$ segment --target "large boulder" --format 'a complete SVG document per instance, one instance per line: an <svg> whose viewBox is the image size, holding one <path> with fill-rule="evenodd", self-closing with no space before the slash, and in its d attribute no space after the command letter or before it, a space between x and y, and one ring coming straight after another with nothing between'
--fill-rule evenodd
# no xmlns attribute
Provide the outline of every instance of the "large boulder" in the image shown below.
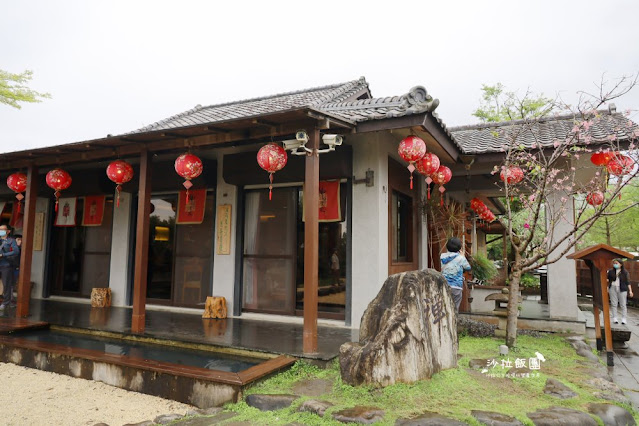
<svg viewBox="0 0 639 426"><path fill-rule="evenodd" d="M381 290L364 312L360 327L360 343L344 343L340 349L340 368L343 381L352 385L369 384L385 386L400 382L408 383L429 378L434 374L442 370L456 367L458 346L455 308L449 287L440 272L429 270L405 272L388 277Z"/></svg>

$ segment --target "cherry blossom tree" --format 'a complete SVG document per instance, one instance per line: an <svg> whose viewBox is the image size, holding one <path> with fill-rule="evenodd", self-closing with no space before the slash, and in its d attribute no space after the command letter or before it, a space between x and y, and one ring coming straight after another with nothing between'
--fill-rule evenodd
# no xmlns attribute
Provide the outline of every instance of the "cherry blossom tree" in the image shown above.
<svg viewBox="0 0 639 426"><path fill-rule="evenodd" d="M601 81L596 94L580 92L578 105L572 108L558 99L546 110L565 111L552 117L529 117L500 126L493 134L503 142L503 163L494 167L493 174L500 176L506 211L501 218L511 242L514 258L510 265L508 313L506 343L510 348L516 345L519 288L522 275L539 267L557 262L572 250L597 221L623 212L637 206L635 202L627 203L623 209L610 208L624 189L639 172L636 152L639 127L628 118L629 112L623 114L599 109L627 93L636 85L636 77L624 77L612 83L610 90L606 90L607 82ZM562 128L561 137L550 140L540 129L544 121L553 120ZM528 104L526 98L516 101L511 98L513 108L518 108L517 103ZM514 219L523 214L524 218L523 226Z"/></svg>

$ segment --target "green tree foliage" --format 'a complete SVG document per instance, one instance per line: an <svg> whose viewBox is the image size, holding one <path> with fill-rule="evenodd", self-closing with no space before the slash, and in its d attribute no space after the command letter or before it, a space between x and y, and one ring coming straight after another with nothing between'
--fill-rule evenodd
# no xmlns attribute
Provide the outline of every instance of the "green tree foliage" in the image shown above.
<svg viewBox="0 0 639 426"><path fill-rule="evenodd" d="M609 211L611 215L606 215L596 222L579 243L579 247L582 248L597 244L607 244L620 249L628 251L639 251L639 209L635 204L639 198L639 186L634 183L626 186L621 190L621 198L617 198L612 202ZM592 216L594 209L589 209L588 217Z"/></svg>
<svg viewBox="0 0 639 426"><path fill-rule="evenodd" d="M478 118L483 122L501 122L506 121L538 118L546 115L555 108L555 103L552 99L544 97L543 94L532 94L528 92L523 98L519 98L515 92L511 92L505 91L505 87L499 82L494 85L482 85L482 100L479 106L472 115Z"/></svg>
<svg viewBox="0 0 639 426"><path fill-rule="evenodd" d="M5 104L18 109L22 109L20 103L25 102L31 103L40 102L45 98L51 98L51 95L47 93L41 93L30 89L26 84L31 81L34 72L27 70L18 74L8 72L0 69L0 103Z"/></svg>

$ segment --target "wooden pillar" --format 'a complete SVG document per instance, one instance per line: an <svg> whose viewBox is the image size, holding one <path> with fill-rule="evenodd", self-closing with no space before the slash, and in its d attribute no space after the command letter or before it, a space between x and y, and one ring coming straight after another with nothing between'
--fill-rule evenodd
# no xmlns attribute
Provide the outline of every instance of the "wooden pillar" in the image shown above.
<svg viewBox="0 0 639 426"><path fill-rule="evenodd" d="M599 307L595 305L594 307L593 305L594 321L595 327L596 343L596 347L598 351L603 351L602 337L600 319L600 312Z"/></svg>
<svg viewBox="0 0 639 426"><path fill-rule="evenodd" d="M610 306L607 282L607 266L606 259L602 259L594 263L600 271L600 282L601 288L604 323L604 327L607 358L607 366L614 366L614 358L611 327L610 322L610 313L609 315Z"/></svg>
<svg viewBox="0 0 639 426"><path fill-rule="evenodd" d="M304 256L304 314L303 337L303 353L315 353L318 349L317 322L318 314L318 250L319 224L318 220L319 212L319 156L318 152L320 135L318 129L313 129L309 134L309 140L306 146L314 151L306 157L305 168L304 203L305 227Z"/></svg>
<svg viewBox="0 0 639 426"><path fill-rule="evenodd" d="M20 270L18 285L18 295L16 317L27 317L29 314L29 309L31 286L31 273L34 243L35 213L37 197L37 188L38 170L35 165L28 166L27 179L26 197L25 201L23 224L23 233L21 249Z"/></svg>
<svg viewBox="0 0 639 426"><path fill-rule="evenodd" d="M131 329L132 333L144 333L145 327L145 311L147 284L148 266L149 232L150 209L151 197L151 154L145 149L141 152L140 161L138 207L136 228L135 264L134 279L133 306Z"/></svg>

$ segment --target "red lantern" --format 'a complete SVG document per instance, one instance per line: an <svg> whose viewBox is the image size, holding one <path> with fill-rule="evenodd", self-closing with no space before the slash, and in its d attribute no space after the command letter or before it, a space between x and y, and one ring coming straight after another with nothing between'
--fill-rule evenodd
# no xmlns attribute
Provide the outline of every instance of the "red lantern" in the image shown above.
<svg viewBox="0 0 639 426"><path fill-rule="evenodd" d="M430 175L434 174L438 170L440 166L440 161L438 157L434 154L426 152L423 157L415 162L415 166L418 172L426 177L425 181L427 185L427 198L430 199L430 185L433 181Z"/></svg>
<svg viewBox="0 0 639 426"><path fill-rule="evenodd" d="M27 182L27 176L23 173L18 172L10 175L7 179L7 186L15 192L16 192L16 197L18 201L17 208L17 213L20 214L21 204L21 200L25 197L21 194L26 190Z"/></svg>
<svg viewBox="0 0 639 426"><path fill-rule="evenodd" d="M260 167L269 173L269 200L272 200L272 192L273 174L283 168L287 163L287 155L285 150L279 145L275 143L270 143L260 148L257 154L257 160Z"/></svg>
<svg viewBox="0 0 639 426"><path fill-rule="evenodd" d="M117 205L119 208L121 185L130 181L133 177L134 173L133 169L131 165L125 161L121 160L115 160L109 164L106 170L106 174L110 180L117 184L116 188L117 192Z"/></svg>
<svg viewBox="0 0 639 426"><path fill-rule="evenodd" d="M524 177L524 173L522 169L516 166L511 166L507 168L503 168L500 174L500 179L508 184L516 184L522 181Z"/></svg>
<svg viewBox="0 0 639 426"><path fill-rule="evenodd" d="M470 206L472 210L477 211L478 208L483 205L483 203L480 199L476 198L472 198L470 202Z"/></svg>
<svg viewBox="0 0 639 426"><path fill-rule="evenodd" d="M609 173L618 176L629 174L633 170L634 166L634 161L630 157L618 154L617 154L608 162L606 166Z"/></svg>
<svg viewBox="0 0 639 426"><path fill-rule="evenodd" d="M440 205L443 205L443 194L445 191L444 185L450 181L452 177L452 171L447 167L442 165L438 169L432 176L433 182L436 184L440 185L439 190L441 194Z"/></svg>
<svg viewBox="0 0 639 426"><path fill-rule="evenodd" d="M400 143L398 148L398 152L402 159L409 163L408 169L411 173L410 180L410 188L413 189L413 172L415 169L414 163L426 155L426 144L421 138L412 135L403 139Z"/></svg>
<svg viewBox="0 0 639 426"><path fill-rule="evenodd" d="M193 185L190 180L201 175L203 168L203 164L200 158L188 152L187 153L180 155L175 161L174 167L176 172L182 177L186 179L183 184L186 189L186 202L189 203L189 190Z"/></svg>
<svg viewBox="0 0 639 426"><path fill-rule="evenodd" d="M593 191L595 192L591 192L586 196L586 200L590 205L594 206L597 206L602 204L604 200L604 194L600 191Z"/></svg>
<svg viewBox="0 0 639 426"><path fill-rule="evenodd" d="M609 161L613 158L614 154L613 152L609 151L601 151L592 154L590 159L593 164L597 166L603 166L607 165Z"/></svg>
<svg viewBox="0 0 639 426"><path fill-rule="evenodd" d="M477 198L473 198L470 202L470 206L472 210L474 210L480 219L489 223L493 222L496 218L495 216L481 200Z"/></svg>
<svg viewBox="0 0 639 426"><path fill-rule="evenodd" d="M55 209L56 213L58 210L58 202L61 191L68 188L72 182L72 178L64 169L57 168L48 172L46 176L46 184L51 188L55 190L55 196L56 200Z"/></svg>

